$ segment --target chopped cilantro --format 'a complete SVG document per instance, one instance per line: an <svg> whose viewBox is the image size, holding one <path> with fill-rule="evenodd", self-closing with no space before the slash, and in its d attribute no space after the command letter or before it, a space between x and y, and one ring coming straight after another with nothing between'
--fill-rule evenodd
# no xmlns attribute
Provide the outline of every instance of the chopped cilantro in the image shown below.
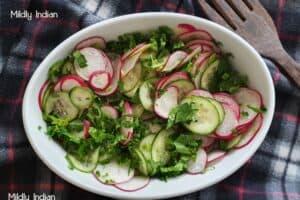
<svg viewBox="0 0 300 200"><path fill-rule="evenodd" d="M243 117L246 117L250 114L248 112L244 111L242 111L241 114Z"/></svg>
<svg viewBox="0 0 300 200"><path fill-rule="evenodd" d="M173 126L178 123L187 123L192 121L193 120L194 112L197 110L193 108L192 104L184 103L177 106L178 107L173 108L169 114L167 126L167 128L171 128Z"/></svg>
<svg viewBox="0 0 300 200"><path fill-rule="evenodd" d="M73 54L72 54L75 60L79 65L80 68L83 68L87 66L87 61L85 57L78 51L74 51Z"/></svg>

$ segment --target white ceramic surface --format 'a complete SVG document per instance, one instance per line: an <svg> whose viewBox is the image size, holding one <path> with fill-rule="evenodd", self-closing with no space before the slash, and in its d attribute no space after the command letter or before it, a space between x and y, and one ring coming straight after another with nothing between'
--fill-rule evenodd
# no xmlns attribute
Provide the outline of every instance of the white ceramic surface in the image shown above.
<svg viewBox="0 0 300 200"><path fill-rule="evenodd" d="M44 163L53 171L58 175L67 181L81 188L97 194L116 198L135 199L145 199L164 198L186 194L208 187L222 180L230 175L238 169L252 156L262 143L267 133L271 123L274 111L275 99L274 88L271 76L264 62L257 52L246 42L242 38L228 30L210 21L197 17L188 15L169 13L142 13L123 16L103 21L86 28L71 36L54 49L43 61L33 75L28 85L24 96L23 105L23 122L27 136L34 150ZM205 29L212 34L215 39L223 43L223 50L233 53L234 57L233 61L235 68L242 73L248 75L250 82L250 87L254 88L261 92L265 106L268 110L264 117L263 126L251 144L240 150L233 152L216 165L215 169L200 175L182 175L178 177L170 179L166 182L153 179L147 187L137 192L123 192L113 187L100 184L92 175L79 172L75 170L71 171L65 158L65 151L45 134L46 126L42 119L42 114L38 105L38 93L41 86L47 77L47 72L50 66L53 62L66 56L71 52L77 42L90 36L98 35L102 36L107 40L116 39L118 35L129 32L138 31L145 31L156 28L161 25L167 25L174 29L178 23L188 23L200 28ZM42 126L42 131L38 131L38 126Z"/></svg>

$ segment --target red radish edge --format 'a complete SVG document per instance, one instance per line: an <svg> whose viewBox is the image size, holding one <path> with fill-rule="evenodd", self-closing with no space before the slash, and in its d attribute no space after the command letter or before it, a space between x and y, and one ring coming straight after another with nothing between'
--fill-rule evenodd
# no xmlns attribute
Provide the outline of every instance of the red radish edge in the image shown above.
<svg viewBox="0 0 300 200"><path fill-rule="evenodd" d="M248 145L255 137L261 128L262 127L263 117L260 113L255 119L255 120L259 120L258 123L259 123L258 126L252 135L247 142L243 144L239 144L234 148L239 149L240 149ZM244 133L242 134L246 134L248 133ZM255 124L255 121L254 122Z"/></svg>
<svg viewBox="0 0 300 200"><path fill-rule="evenodd" d="M84 120L83 122L84 132L85 133L84 136L85 138L89 138L90 137L89 130L91 124L90 123L88 120Z"/></svg>
<svg viewBox="0 0 300 200"><path fill-rule="evenodd" d="M92 72L102 70L106 71L107 60L105 55L101 50L91 47L86 47L81 49L80 48L80 53L84 55L82 56L85 56L87 62L87 66L83 68L82 69L76 61L74 61L74 65L76 73L76 74L84 80L88 81L89 78Z"/></svg>
<svg viewBox="0 0 300 200"><path fill-rule="evenodd" d="M194 56L202 51L202 47L198 47L194 49L191 53L187 54L185 58L181 61L179 65L181 66L188 62L189 61L194 57L196 57Z"/></svg>
<svg viewBox="0 0 300 200"><path fill-rule="evenodd" d="M105 71L109 73L111 77L113 77L114 69L113 71L113 66L111 61L108 57L103 51L99 50L98 50L103 57L105 58L106 62L106 64Z"/></svg>
<svg viewBox="0 0 300 200"><path fill-rule="evenodd" d="M126 189L122 188L122 184L125 184L129 182L134 179L134 177L126 182L119 184L114 184L114 188L115 187L120 190L126 192L134 192L140 190L144 188L149 184L151 179L148 177L147 178L147 182L141 186L137 188L129 190L130 189Z"/></svg>
<svg viewBox="0 0 300 200"><path fill-rule="evenodd" d="M262 106L263 99L262 98L261 94L256 90L248 88L241 88L238 90L247 90L253 93L255 93L255 95L257 95L259 103L259 106L257 107L261 108ZM254 120L257 116L258 114L256 113L253 117L253 118L248 119L248 121L241 123L241 120L240 123L237 128L239 129L243 129L242 130L246 128L246 127L251 125ZM235 100L239 103L237 99L235 97Z"/></svg>
<svg viewBox="0 0 300 200"><path fill-rule="evenodd" d="M203 148L202 149L205 153L205 164L203 169L198 172L191 172L191 171L188 167L187 172L188 174L195 175L202 173L206 166L208 162L208 158L206 150Z"/></svg>
<svg viewBox="0 0 300 200"><path fill-rule="evenodd" d="M236 115L238 120L240 119L240 110L239 105L235 99L230 95L226 93L217 93L213 94L213 97L218 101L222 103L226 103L227 104L232 108Z"/></svg>
<svg viewBox="0 0 300 200"><path fill-rule="evenodd" d="M118 83L121 77L121 70L122 62L120 58L116 67L115 65L114 69L113 67L114 71L114 75L112 79L112 81L110 85L111 86L106 89L107 90L101 91L95 91L97 95L102 96L109 96L115 93L116 90L117 92L118 84Z"/></svg>
<svg viewBox="0 0 300 200"><path fill-rule="evenodd" d="M68 90L65 90L64 85L65 82L69 80L73 80L77 82L78 84L79 85L74 85L74 87L79 86L83 87L86 86L86 85L83 79L82 80L79 76L75 75L65 75L67 76L63 76L61 79L60 90L63 91L69 91L71 88Z"/></svg>
<svg viewBox="0 0 300 200"><path fill-rule="evenodd" d="M143 43L142 43L138 45L134 48L125 53L121 58L122 61L126 60L128 58L133 55L136 51L143 47L148 43L145 42Z"/></svg>
<svg viewBox="0 0 300 200"><path fill-rule="evenodd" d="M182 33L193 31L196 31L197 30L194 26L190 24L182 23L183 24L178 24L177 26L180 30L181 34Z"/></svg>
<svg viewBox="0 0 300 200"><path fill-rule="evenodd" d="M50 81L48 80L46 80L43 84L39 92L38 96L38 100L39 106L41 110L42 112L43 110L42 103L42 99L46 90L49 85Z"/></svg>
<svg viewBox="0 0 300 200"><path fill-rule="evenodd" d="M106 90L110 85L112 81L112 79L109 73L105 71L103 71L99 70L101 71L96 71L91 74L89 79L89 83L92 88L97 91L97 90L100 91ZM97 78L95 77L99 75L106 75L107 77L107 81L106 85L105 83L103 87L99 87L94 84L93 82L93 78Z"/></svg>
<svg viewBox="0 0 300 200"><path fill-rule="evenodd" d="M51 90L52 92L56 92L61 91L61 84L63 79L61 78L57 80L53 86Z"/></svg>
<svg viewBox="0 0 300 200"><path fill-rule="evenodd" d="M202 146L203 148L207 148L211 146L215 141L215 139L211 137L207 137L206 139L202 139Z"/></svg>
<svg viewBox="0 0 300 200"><path fill-rule="evenodd" d="M184 72L176 72L168 76L164 77L157 82L157 84L156 88L158 89L162 89L166 86L172 82L183 79L188 80L189 80L189 76Z"/></svg>
<svg viewBox="0 0 300 200"><path fill-rule="evenodd" d="M205 90L197 89L195 90L193 90L188 93L187 96L200 96L204 97L213 98L213 95L209 92Z"/></svg>
<svg viewBox="0 0 300 200"><path fill-rule="evenodd" d="M101 111L110 116L111 118L116 119L117 119L119 114L118 115L118 111L113 107L109 105L104 105L101 107Z"/></svg>
<svg viewBox="0 0 300 200"><path fill-rule="evenodd" d="M124 146L125 145L132 139L133 135L133 129L132 127L130 128L121 128L122 135L123 134L126 138L127 139L121 142ZM125 111L124 114L127 115L133 114L133 111L131 106L130 103L126 102L124 103L124 107Z"/></svg>
<svg viewBox="0 0 300 200"><path fill-rule="evenodd" d="M162 114L158 111L157 110L156 105L155 107L156 103L156 100L158 99L155 99L154 105L155 103L154 108L154 112L160 117L164 119L167 119L169 117ZM168 86L168 90L172 88L175 88L177 92L177 97L178 97L178 93L179 91L178 87L174 86L170 86L169 88ZM177 99L177 105L178 103L178 98ZM156 96L159 98L161 97Z"/></svg>
<svg viewBox="0 0 300 200"><path fill-rule="evenodd" d="M232 139L234 136L232 130L235 129L238 124L238 120L236 116L234 111L231 106L225 103L222 103L223 109L224 107L225 115L224 119L222 123L217 129L214 134L217 138L222 139ZM228 129L228 127L231 129L227 130L230 132L221 132L223 131ZM228 116L229 113L230 115L232 117L228 118ZM228 123L229 125L233 125L232 126L228 126ZM225 130L224 128L225 126ZM218 132L219 130L220 132ZM229 120L231 121L228 121ZM234 120L236 121L233 121Z"/></svg>
<svg viewBox="0 0 300 200"><path fill-rule="evenodd" d="M208 157L207 164L210 164L222 158L227 154L225 153L227 152L223 151L216 150L211 152L208 154ZM219 155L215 157L212 158L214 159L209 160L209 155L213 154L211 153L218 153Z"/></svg>
<svg viewBox="0 0 300 200"><path fill-rule="evenodd" d="M187 43L186 46L189 47L196 45L206 45L211 48L214 52L219 53L220 53L220 48L215 45L213 41L200 39L201 40L192 40Z"/></svg>
<svg viewBox="0 0 300 200"><path fill-rule="evenodd" d="M189 38L189 36L193 35L191 34L196 34L200 37L196 39L200 39L211 40L214 38L211 35L211 34L204 30L196 29L198 30L186 32L179 35L178 36L179 39L185 42L190 41ZM186 40L187 39L189 40Z"/></svg>
<svg viewBox="0 0 300 200"><path fill-rule="evenodd" d="M87 38L79 42L75 47L76 50L79 50L86 47L90 47L93 43L94 44L99 42L92 42L92 43L89 41L94 40L101 40L101 41L103 44L103 48L105 48L105 46L106 42L104 38L100 36L94 36Z"/></svg>
<svg viewBox="0 0 300 200"><path fill-rule="evenodd" d="M172 70L177 68L181 64L185 57L189 56L188 55L185 51L178 50L174 52L170 55L169 56L165 64L162 68L157 71L159 72L168 72L172 71ZM178 58L175 57L177 55L177 57L179 53L179 57L180 56L184 55L178 63L175 63L175 65L173 65L173 67L169 69L166 71L165 71L166 67L169 67L170 65L169 63L170 59L174 59L174 56L175 58L175 60L178 60Z"/></svg>

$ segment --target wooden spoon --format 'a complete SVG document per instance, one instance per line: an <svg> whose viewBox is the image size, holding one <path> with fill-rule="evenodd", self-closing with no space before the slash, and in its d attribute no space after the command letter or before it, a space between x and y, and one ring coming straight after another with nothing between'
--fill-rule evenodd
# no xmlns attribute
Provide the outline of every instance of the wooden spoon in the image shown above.
<svg viewBox="0 0 300 200"><path fill-rule="evenodd" d="M286 73L296 84L300 89L300 64L295 61L284 49L280 41L274 24L270 16L258 0L210 0L215 8L214 8L205 0L198 0L200 5L207 16L214 21L224 26L240 35L245 39L262 55L278 63Z"/></svg>

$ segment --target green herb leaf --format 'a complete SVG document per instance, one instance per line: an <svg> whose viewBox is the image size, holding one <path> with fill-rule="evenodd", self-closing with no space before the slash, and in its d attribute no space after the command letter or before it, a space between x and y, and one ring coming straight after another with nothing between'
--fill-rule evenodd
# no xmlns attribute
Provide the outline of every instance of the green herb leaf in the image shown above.
<svg viewBox="0 0 300 200"><path fill-rule="evenodd" d="M242 110L241 115L245 117L249 116L249 113L245 111L243 111Z"/></svg>
<svg viewBox="0 0 300 200"><path fill-rule="evenodd" d="M78 51L74 51L73 54L72 54L76 62L78 63L80 68L88 67L87 66L87 61L85 57Z"/></svg>
<svg viewBox="0 0 300 200"><path fill-rule="evenodd" d="M64 60L59 60L55 62L50 68L48 72L48 76L49 80L53 83L57 81L59 76L61 76L61 72L64 62Z"/></svg>
<svg viewBox="0 0 300 200"><path fill-rule="evenodd" d="M181 104L171 110L171 111L168 118L167 128L171 128L173 126L178 123L187 123L192 121L193 119L194 114L196 110L196 109L193 108L192 104L184 103L185 104Z"/></svg>
<svg viewBox="0 0 300 200"><path fill-rule="evenodd" d="M265 107L259 108L253 107L249 105L246 106L255 112L258 113L262 113L263 114L267 112L267 109Z"/></svg>

